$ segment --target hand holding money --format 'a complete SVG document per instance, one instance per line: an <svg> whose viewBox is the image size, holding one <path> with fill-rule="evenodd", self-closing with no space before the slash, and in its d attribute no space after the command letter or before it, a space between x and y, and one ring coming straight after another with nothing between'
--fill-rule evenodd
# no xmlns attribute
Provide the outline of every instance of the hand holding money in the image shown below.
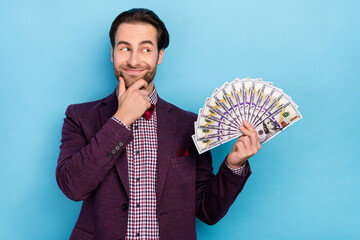
<svg viewBox="0 0 360 240"><path fill-rule="evenodd" d="M126 89L124 80L121 76L119 79L119 86L118 107L117 111L114 116L123 122L126 126L130 126L134 122L143 115L146 110L151 106L149 97L148 93L145 89L148 87L148 83L144 80L141 79L132 84L128 89Z"/></svg>
<svg viewBox="0 0 360 240"><path fill-rule="evenodd" d="M256 131L251 125L252 124L248 123L246 119L240 127L241 132L245 135L240 136L235 143L230 153L227 158L227 162L230 167L236 169L241 167L247 160L258 152L261 148L260 142Z"/></svg>
<svg viewBox="0 0 360 240"><path fill-rule="evenodd" d="M199 109L197 121L194 123L195 133L192 137L197 149L200 154L225 143L240 136L245 136L238 139L232 151L235 159L242 159L239 163L245 159L252 156L255 151L255 147L249 147L259 145L252 140L252 132L256 132L259 143L263 144L271 139L302 118L297 106L291 99L291 97L284 93L282 89L273 86L271 82L265 82L259 78L255 79L247 78L241 79L237 78L231 82L226 82L219 88L215 89L211 97L207 98L203 107ZM245 151L244 155L240 155L240 147ZM233 164L238 165L236 160Z"/></svg>

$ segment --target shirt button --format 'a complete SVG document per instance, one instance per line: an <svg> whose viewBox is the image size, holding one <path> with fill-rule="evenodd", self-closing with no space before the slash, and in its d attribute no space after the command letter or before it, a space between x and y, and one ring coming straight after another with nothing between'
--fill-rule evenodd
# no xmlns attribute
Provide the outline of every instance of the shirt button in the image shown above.
<svg viewBox="0 0 360 240"><path fill-rule="evenodd" d="M139 208L140 208L140 204L137 204L136 207Z"/></svg>
<svg viewBox="0 0 360 240"><path fill-rule="evenodd" d="M138 128L138 126L134 126L134 129L137 130Z"/></svg>
<svg viewBox="0 0 360 240"><path fill-rule="evenodd" d="M140 178L136 178L136 181L139 182L140 180Z"/></svg>
<svg viewBox="0 0 360 240"><path fill-rule="evenodd" d="M140 233L136 233L136 237L139 237L140 235Z"/></svg>
<svg viewBox="0 0 360 240"><path fill-rule="evenodd" d="M126 211L128 208L128 204L126 203L124 203L121 208L122 208L123 211Z"/></svg>
<svg viewBox="0 0 360 240"><path fill-rule="evenodd" d="M139 155L140 153L140 151L136 151L136 154Z"/></svg>

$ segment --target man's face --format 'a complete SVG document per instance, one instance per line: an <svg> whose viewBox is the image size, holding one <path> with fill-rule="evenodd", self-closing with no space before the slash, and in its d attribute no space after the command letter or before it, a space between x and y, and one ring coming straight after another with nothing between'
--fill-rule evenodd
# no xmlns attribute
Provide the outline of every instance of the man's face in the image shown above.
<svg viewBox="0 0 360 240"><path fill-rule="evenodd" d="M131 86L135 82L140 79L143 79L149 83L149 87L153 87L153 80L155 76L157 67L162 61L164 50L162 49L158 52L157 41L157 31L155 27L149 24L143 23L121 23L119 26L115 34L115 45L111 50L111 61L113 62L114 72L117 78L123 77L127 88Z"/></svg>

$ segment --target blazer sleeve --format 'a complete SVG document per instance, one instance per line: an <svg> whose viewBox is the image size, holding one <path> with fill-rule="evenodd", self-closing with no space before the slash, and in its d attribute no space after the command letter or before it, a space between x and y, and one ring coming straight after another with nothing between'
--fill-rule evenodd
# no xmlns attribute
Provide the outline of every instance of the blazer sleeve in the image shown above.
<svg viewBox="0 0 360 240"><path fill-rule="evenodd" d="M97 187L103 180L109 171L114 165L118 157L123 153L126 158L126 145L133 139L132 132L111 119L109 119L96 134L88 141L85 136L82 126L76 113L76 105L70 105L65 113L66 117L62 129L62 136L59 156L56 171L56 179L59 186L63 193L69 198L75 201L80 201L86 199Z"/></svg>
<svg viewBox="0 0 360 240"><path fill-rule="evenodd" d="M248 162L246 163L244 171L241 175L235 173L225 165L226 157L221 165L217 174L213 174L211 151L209 151L199 155L197 163L196 192L196 216L205 223L212 225L216 223L224 216L243 188L247 180L251 173L251 170Z"/></svg>

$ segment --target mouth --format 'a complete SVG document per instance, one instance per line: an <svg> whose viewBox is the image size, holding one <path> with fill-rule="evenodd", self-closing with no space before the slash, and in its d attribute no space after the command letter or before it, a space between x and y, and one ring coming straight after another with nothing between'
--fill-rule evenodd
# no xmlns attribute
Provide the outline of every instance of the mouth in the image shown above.
<svg viewBox="0 0 360 240"><path fill-rule="evenodd" d="M127 73L125 74L132 75L140 75L146 70L142 69L125 69L123 70Z"/></svg>

